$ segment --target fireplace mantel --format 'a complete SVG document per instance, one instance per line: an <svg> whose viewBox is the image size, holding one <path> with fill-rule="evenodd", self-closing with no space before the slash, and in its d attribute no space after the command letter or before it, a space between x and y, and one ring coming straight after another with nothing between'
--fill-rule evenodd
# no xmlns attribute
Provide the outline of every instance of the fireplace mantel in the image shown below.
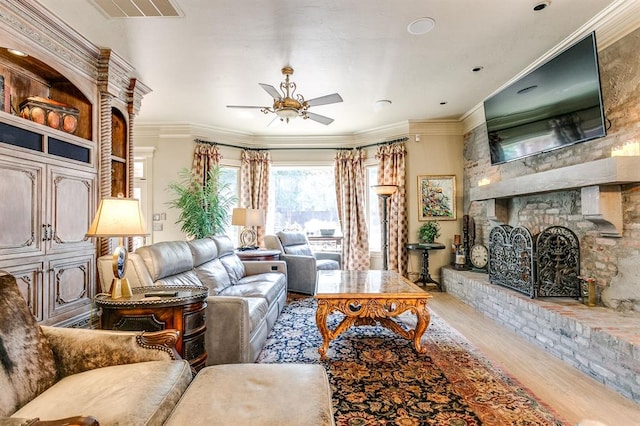
<svg viewBox="0 0 640 426"><path fill-rule="evenodd" d="M622 156L607 158L512 178L469 189L471 201L487 200L489 219L506 222L508 217L508 207L503 201L514 197L549 192L576 189L580 189L582 198L582 213L585 218L595 223L603 236L620 237L622 228L622 205L620 185L640 182L640 156Z"/></svg>

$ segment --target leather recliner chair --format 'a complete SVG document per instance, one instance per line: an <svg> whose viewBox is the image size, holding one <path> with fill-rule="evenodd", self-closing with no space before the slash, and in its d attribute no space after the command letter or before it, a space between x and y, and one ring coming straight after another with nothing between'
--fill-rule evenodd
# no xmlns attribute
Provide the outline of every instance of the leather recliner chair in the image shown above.
<svg viewBox="0 0 640 426"><path fill-rule="evenodd" d="M314 295L316 290L317 270L334 270L341 269L341 254L330 252L313 252L305 234L298 232L279 232L275 235L265 235L265 245L267 249L275 249L281 252L280 259L285 261L287 265L288 277L288 291L310 295Z"/></svg>

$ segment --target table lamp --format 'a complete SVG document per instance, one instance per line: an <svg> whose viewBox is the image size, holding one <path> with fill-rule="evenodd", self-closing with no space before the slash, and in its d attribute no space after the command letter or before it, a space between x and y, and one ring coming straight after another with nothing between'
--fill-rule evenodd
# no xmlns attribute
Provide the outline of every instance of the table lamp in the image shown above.
<svg viewBox="0 0 640 426"><path fill-rule="evenodd" d="M92 237L119 237L119 242L113 254L113 270L114 278L109 291L113 299L132 296L132 290L125 276L128 254L124 244L124 237L148 235L138 200L129 198L112 198L108 197L101 200L94 219L85 236Z"/></svg>
<svg viewBox="0 0 640 426"><path fill-rule="evenodd" d="M382 242L383 264L383 270L388 270L388 264L387 260L388 256L388 247L387 236L388 230L387 207L387 201L389 197L397 191L398 187L397 185L375 185L370 186L383 201L383 217L382 224L383 228L382 235Z"/></svg>
<svg viewBox="0 0 640 426"><path fill-rule="evenodd" d="M240 241L241 245L240 250L249 250L257 248L257 235L253 228L255 226L264 226L265 221L263 211L262 209L240 208L234 208L232 214L232 225L240 226L244 227L240 235Z"/></svg>

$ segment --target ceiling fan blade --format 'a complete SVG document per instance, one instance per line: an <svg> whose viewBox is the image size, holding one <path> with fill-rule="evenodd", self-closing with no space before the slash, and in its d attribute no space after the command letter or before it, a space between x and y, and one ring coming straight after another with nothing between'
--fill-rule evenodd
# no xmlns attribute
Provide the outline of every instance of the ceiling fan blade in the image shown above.
<svg viewBox="0 0 640 426"><path fill-rule="evenodd" d="M225 107L229 108L233 108L252 109L259 109L266 108L268 107L258 106L252 106L234 105L228 105Z"/></svg>
<svg viewBox="0 0 640 426"><path fill-rule="evenodd" d="M334 93L334 94L327 95L309 100L308 99L307 104L310 106L315 106L336 103L343 102L343 100L339 94L338 93Z"/></svg>
<svg viewBox="0 0 640 426"><path fill-rule="evenodd" d="M281 125L282 123L282 119L281 121L280 117L276 116L268 125L267 127L276 127Z"/></svg>
<svg viewBox="0 0 640 426"><path fill-rule="evenodd" d="M314 121L318 122L322 124L327 125L331 124L334 120L334 119L328 117L313 113L309 112L306 112L306 116L310 119Z"/></svg>
<svg viewBox="0 0 640 426"><path fill-rule="evenodd" d="M281 94L271 85L260 83L259 84L274 100L278 100L281 98Z"/></svg>

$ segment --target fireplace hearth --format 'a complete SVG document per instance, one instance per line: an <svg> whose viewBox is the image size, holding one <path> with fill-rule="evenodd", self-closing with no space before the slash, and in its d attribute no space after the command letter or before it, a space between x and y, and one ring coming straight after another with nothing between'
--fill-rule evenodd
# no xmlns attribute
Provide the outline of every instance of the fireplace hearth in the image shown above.
<svg viewBox="0 0 640 426"><path fill-rule="evenodd" d="M579 276L580 272L580 247L578 238L570 229L560 226L553 226L545 229L534 238L529 230L522 226L499 225L493 228L489 235L489 279L491 283L507 287L527 295L531 298L542 297L570 297L579 298L581 293Z"/></svg>

